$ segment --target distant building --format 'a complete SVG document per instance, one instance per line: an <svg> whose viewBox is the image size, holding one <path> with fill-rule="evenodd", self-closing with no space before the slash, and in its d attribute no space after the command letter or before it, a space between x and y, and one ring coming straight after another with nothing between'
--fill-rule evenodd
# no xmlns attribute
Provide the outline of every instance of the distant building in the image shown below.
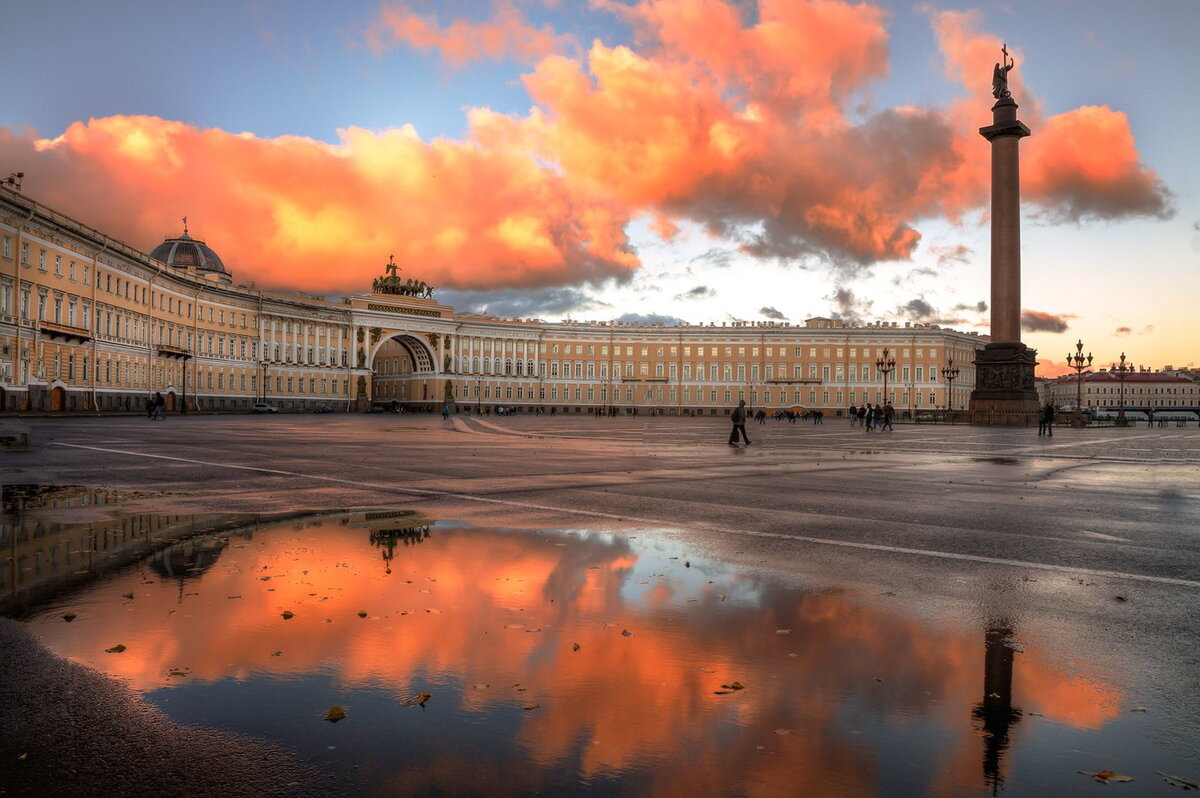
<svg viewBox="0 0 1200 798"><path fill-rule="evenodd" d="M1124 406L1127 412L1200 412L1200 383L1182 372L1141 370L1127 374L1124 380ZM1060 408L1074 408L1078 397L1082 408L1088 409L1118 411L1121 405L1122 387L1118 373L1103 369L1094 373L1082 375L1081 382L1075 374L1041 382L1038 387L1042 403L1051 403Z"/></svg>
<svg viewBox="0 0 1200 798"><path fill-rule="evenodd" d="M760 409L819 409L837 415L852 404L884 402L884 378L874 366L886 348L898 365L887 378L887 395L901 416L947 407L965 409L975 382L973 360L988 338L926 324L878 323L858 325L818 316L798 325L774 321L675 326L498 318L462 312L434 300L432 286L398 276L395 263L367 292L334 302L306 294L270 292L237 283L217 252L184 230L146 254L7 188L0 193L0 412L138 412L151 393L162 392L169 411L237 412L265 399L286 412L317 409L368 410L373 403L431 410L448 401L458 412L494 407L578 413L604 408L626 413L721 414L740 399ZM960 369L951 398L940 372L951 359Z"/></svg>

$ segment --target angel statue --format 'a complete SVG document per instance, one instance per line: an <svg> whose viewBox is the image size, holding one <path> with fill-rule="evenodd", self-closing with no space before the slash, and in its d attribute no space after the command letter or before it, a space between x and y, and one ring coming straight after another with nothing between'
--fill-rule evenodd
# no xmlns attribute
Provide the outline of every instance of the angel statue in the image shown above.
<svg viewBox="0 0 1200 798"><path fill-rule="evenodd" d="M1005 43L1002 47L1002 62L994 64L992 92L994 97L998 99L1011 98L1011 93L1008 88L1008 72L1012 70L1015 66L1015 60L1009 56Z"/></svg>

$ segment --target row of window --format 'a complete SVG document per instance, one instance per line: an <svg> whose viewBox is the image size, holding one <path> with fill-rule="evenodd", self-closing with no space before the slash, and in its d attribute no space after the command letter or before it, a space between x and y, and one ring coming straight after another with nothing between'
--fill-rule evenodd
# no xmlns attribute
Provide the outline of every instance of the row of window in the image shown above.
<svg viewBox="0 0 1200 798"><path fill-rule="evenodd" d="M841 406L845 404L883 402L883 392L788 389L743 390L725 389L679 389L650 386L646 387L616 387L612 389L612 402L645 402L729 404L736 400L748 399L752 404L802 405ZM463 402L486 400L599 402L603 404L609 401L608 387L493 385L458 385L455 390L456 399ZM912 406L937 407L937 397L934 391L924 393L917 391L912 394ZM889 401L908 405L910 396L909 392L888 390Z"/></svg>

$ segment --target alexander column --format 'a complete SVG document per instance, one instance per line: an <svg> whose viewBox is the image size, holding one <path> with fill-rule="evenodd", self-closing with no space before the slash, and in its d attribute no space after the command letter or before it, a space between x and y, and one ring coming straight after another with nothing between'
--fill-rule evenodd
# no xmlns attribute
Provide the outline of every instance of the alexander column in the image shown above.
<svg viewBox="0 0 1200 798"><path fill-rule="evenodd" d="M1019 140L1031 134L1029 128L1016 118L1017 105L1008 88L1008 73L1016 66L1005 45L1002 49L1002 62L995 65L993 76L993 124L979 130L992 146L991 193L991 339L974 362L976 369L976 386L970 399L971 423L985 425L1028 425L1036 420L1038 397L1034 381L1037 353L1020 342L1020 225Z"/></svg>

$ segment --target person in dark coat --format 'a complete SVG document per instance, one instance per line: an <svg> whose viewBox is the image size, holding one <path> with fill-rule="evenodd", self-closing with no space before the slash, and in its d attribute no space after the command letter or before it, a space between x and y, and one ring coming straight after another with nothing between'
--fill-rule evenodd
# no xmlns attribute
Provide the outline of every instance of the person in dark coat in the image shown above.
<svg viewBox="0 0 1200 798"><path fill-rule="evenodd" d="M739 432L746 445L750 445L750 441L746 433L745 427L746 419L745 400L740 400L738 406L731 411L730 416L733 427L728 442L730 446L737 446Z"/></svg>
<svg viewBox="0 0 1200 798"><path fill-rule="evenodd" d="M1052 403L1047 403L1043 409L1039 417L1039 435L1053 436L1053 425L1055 418L1055 409Z"/></svg>

